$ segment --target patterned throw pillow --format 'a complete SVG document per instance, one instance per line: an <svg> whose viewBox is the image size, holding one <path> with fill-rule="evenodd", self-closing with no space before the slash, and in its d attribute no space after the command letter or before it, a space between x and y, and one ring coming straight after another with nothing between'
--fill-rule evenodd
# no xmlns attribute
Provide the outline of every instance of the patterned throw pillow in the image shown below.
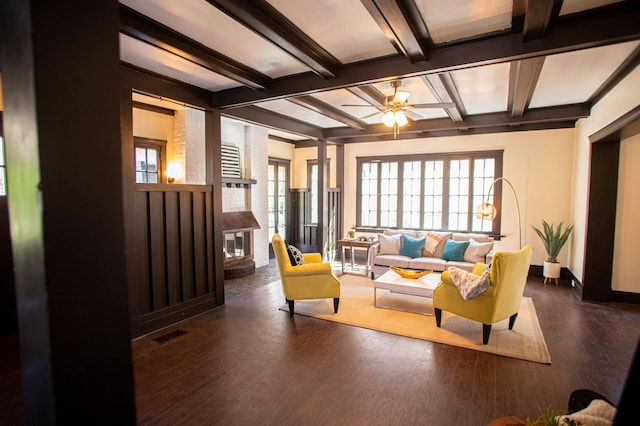
<svg viewBox="0 0 640 426"><path fill-rule="evenodd" d="M305 261L302 253L298 248L293 245L289 245L288 248L288 252L289 256L292 266L295 266L305 264Z"/></svg>
<svg viewBox="0 0 640 426"><path fill-rule="evenodd" d="M443 240L443 236L440 235L436 233L430 232L426 233L426 238L425 251L432 255L434 254L439 243Z"/></svg>

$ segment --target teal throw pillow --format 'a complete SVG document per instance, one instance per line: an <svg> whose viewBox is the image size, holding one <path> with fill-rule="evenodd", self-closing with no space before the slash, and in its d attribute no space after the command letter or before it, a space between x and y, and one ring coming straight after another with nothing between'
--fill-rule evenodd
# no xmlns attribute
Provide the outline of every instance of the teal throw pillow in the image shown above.
<svg viewBox="0 0 640 426"><path fill-rule="evenodd" d="M400 250L399 254L413 258L421 257L422 253L426 240L425 238L415 238L402 234L402 241Z"/></svg>
<svg viewBox="0 0 640 426"><path fill-rule="evenodd" d="M466 250L469 245L469 241L459 241L447 240L443 253L441 257L442 259L450 261L464 261L464 254Z"/></svg>

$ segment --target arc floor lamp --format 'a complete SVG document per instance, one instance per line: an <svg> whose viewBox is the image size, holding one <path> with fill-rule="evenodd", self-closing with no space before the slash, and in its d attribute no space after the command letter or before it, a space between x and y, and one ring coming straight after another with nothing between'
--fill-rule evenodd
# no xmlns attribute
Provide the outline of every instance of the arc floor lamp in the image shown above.
<svg viewBox="0 0 640 426"><path fill-rule="evenodd" d="M522 232L520 208L518 198L515 189L509 180L503 177L499 177L492 182L487 193L486 202L479 205L476 209L476 216L478 219L489 220L494 220L497 215L497 208L491 203L489 201L491 195L491 191L496 183L500 181L504 181L508 184L512 191L516 204L518 218L519 234L519 247L522 248Z"/></svg>

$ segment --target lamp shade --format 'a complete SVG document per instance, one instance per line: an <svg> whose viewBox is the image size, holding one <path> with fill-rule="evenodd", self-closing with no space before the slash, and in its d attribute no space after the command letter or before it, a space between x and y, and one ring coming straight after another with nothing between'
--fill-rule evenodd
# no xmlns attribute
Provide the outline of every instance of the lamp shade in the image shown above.
<svg viewBox="0 0 640 426"><path fill-rule="evenodd" d="M382 121L386 126L390 127L394 127L395 121L395 116L393 112L391 111L387 111L384 115L382 119Z"/></svg>
<svg viewBox="0 0 640 426"><path fill-rule="evenodd" d="M493 204L489 203L481 203L476 209L476 218L486 220L494 220L497 214L497 210Z"/></svg>
<svg viewBox="0 0 640 426"><path fill-rule="evenodd" d="M400 128L408 123L407 117L403 111L399 111L395 113L395 120L397 123Z"/></svg>

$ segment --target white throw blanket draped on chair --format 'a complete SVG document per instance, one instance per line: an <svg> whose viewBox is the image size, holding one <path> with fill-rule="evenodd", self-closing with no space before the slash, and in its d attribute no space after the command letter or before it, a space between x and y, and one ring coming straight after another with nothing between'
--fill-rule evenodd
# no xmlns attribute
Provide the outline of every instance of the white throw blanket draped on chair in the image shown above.
<svg viewBox="0 0 640 426"><path fill-rule="evenodd" d="M448 269L449 274L453 282L460 292L464 300L470 300L486 290L490 282L490 265L487 266L481 275L477 275L462 269L453 266Z"/></svg>

